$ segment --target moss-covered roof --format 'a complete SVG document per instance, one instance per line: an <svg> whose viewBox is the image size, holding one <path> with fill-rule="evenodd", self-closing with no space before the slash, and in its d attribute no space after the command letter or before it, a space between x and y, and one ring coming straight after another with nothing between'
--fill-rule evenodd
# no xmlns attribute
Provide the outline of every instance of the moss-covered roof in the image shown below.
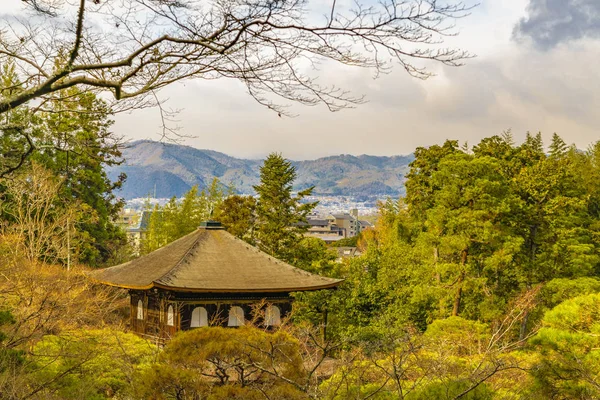
<svg viewBox="0 0 600 400"><path fill-rule="evenodd" d="M105 284L124 288L146 290L154 287L180 291L216 293L214 292L282 292L316 290L335 287L342 281L313 274L287 264L272 257L221 229L201 228L153 252L126 263L93 272L92 278Z"/></svg>

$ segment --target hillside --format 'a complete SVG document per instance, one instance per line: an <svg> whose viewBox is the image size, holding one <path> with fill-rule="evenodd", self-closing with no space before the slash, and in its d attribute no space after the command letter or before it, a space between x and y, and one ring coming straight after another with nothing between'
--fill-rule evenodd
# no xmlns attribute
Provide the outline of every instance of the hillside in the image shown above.
<svg viewBox="0 0 600 400"><path fill-rule="evenodd" d="M180 196L196 183L201 189L216 176L225 184L233 184L239 193L253 193L252 186L259 182L259 170L262 160L252 160L238 159L219 152L198 149L187 146L147 141L138 141L131 144L122 152L126 161L123 165L109 169L109 176L114 180L122 171L129 177L118 195L128 199L143 197L156 192L156 197ZM346 195L398 195L404 192L403 180L412 156L395 156L391 157L339 155L311 160L293 162L298 172L297 189L301 189L314 185L316 194Z"/></svg>

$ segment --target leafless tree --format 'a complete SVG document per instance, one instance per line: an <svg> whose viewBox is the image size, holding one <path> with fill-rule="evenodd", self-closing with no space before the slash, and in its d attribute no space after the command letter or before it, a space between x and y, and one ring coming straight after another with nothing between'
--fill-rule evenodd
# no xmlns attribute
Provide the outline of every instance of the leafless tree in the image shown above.
<svg viewBox="0 0 600 400"><path fill-rule="evenodd" d="M253 99L279 113L286 113L289 103L298 102L305 105L324 104L333 111L362 102L362 97L357 97L344 90L319 83L316 67L321 62L333 61L344 65L371 68L377 73L387 70L396 62L412 76L424 79L430 76L424 61L431 60L451 66L461 65L470 54L461 50L443 47L444 36L457 34L452 21L468 14L470 7L459 2L450 4L433 0L385 0L370 2L331 0L328 5L301 0L21 0L27 15L7 16L0 20L0 64L11 62L17 65L21 89L0 98L0 114L36 99L42 102L47 95L75 86L97 91L110 91L120 103L135 107L153 103L156 91L174 82L192 78L212 79L231 78L242 81Z"/></svg>
<svg viewBox="0 0 600 400"><path fill-rule="evenodd" d="M13 180L3 181L5 188L3 197L12 201L0 201L0 210L7 217L0 221L0 235L18 237L18 244L10 249L16 255L22 254L30 262L41 260L51 263L61 263L68 264L73 253L72 249L77 247L78 242L75 237L74 224L80 219L81 211L77 205L62 204L60 200L60 188L63 181L54 177L51 172L34 163L31 168L18 175Z"/></svg>

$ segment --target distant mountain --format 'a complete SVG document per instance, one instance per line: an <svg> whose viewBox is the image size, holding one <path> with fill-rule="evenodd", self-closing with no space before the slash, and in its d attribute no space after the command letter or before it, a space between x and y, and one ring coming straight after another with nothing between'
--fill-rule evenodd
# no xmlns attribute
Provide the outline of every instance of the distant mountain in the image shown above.
<svg viewBox="0 0 600 400"><path fill-rule="evenodd" d="M148 141L137 141L128 145L123 152L125 162L122 166L113 167L108 170L109 175L113 180L122 172L126 173L128 178L118 196L129 199L155 195L159 198L184 195L194 184L203 189L214 177L218 177L225 185L233 184L239 193L253 193L252 186L259 182L259 170L263 160L252 160L238 159L215 151L198 149L187 146ZM391 156L393 157L338 155L313 160L293 161L298 173L295 189L303 189L315 185L314 194L346 195L353 196L376 195L398 195L404 193L404 175L408 169L408 163L413 160L412 156Z"/></svg>

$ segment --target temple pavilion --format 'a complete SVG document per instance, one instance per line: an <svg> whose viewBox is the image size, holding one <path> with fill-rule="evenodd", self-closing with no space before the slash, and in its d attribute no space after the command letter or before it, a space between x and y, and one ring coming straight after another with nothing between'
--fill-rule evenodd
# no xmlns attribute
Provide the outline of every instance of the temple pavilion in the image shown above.
<svg viewBox="0 0 600 400"><path fill-rule="evenodd" d="M217 222L208 221L202 224L199 229L153 252L123 264L94 272L92 278L104 284L128 289L130 294L131 324L132 330L141 336L161 342L170 339L177 331L211 325L235 327L251 321L268 328L279 325L291 310L291 292L308 291L335 288L342 281L309 273L274 258L230 234Z"/></svg>

